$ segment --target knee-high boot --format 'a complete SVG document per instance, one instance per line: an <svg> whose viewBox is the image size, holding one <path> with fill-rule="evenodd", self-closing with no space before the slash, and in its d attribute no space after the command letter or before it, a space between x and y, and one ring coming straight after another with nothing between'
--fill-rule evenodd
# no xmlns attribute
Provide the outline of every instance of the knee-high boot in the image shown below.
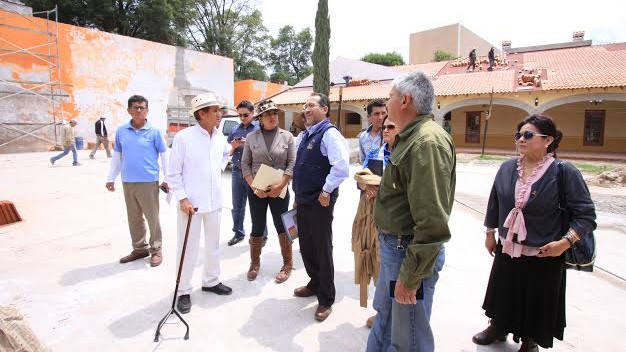
<svg viewBox="0 0 626 352"><path fill-rule="evenodd" d="M250 267L247 274L247 280L251 281L255 280L258 274L260 267L260 257L262 249L263 242L263 238L261 236L257 236L251 235L249 240L250 248L250 252L251 260Z"/></svg>
<svg viewBox="0 0 626 352"><path fill-rule="evenodd" d="M285 232L278 235L282 255L283 259L283 265L280 271L276 277L276 282L279 283L285 282L290 276L291 272L293 269L292 248L292 244Z"/></svg>

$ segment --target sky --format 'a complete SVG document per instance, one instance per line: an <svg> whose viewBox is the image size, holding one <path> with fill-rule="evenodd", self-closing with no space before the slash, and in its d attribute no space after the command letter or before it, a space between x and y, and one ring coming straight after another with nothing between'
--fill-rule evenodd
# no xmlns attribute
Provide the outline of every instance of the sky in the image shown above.
<svg viewBox="0 0 626 352"><path fill-rule="evenodd" d="M592 39L594 44L626 42L626 2L618 0L568 1L560 0L486 1L471 1L445 0L429 1L407 0L328 0L331 25L330 60L340 57L358 59L370 52L400 52L407 64L409 56L409 37L411 33L456 23L460 23L499 49L503 40L512 40L512 47L519 47L572 41L573 31L585 31L585 39ZM309 26L314 36L317 0L258 0L257 8L262 12L264 23L271 35L275 35L282 26L291 24L297 31Z"/></svg>

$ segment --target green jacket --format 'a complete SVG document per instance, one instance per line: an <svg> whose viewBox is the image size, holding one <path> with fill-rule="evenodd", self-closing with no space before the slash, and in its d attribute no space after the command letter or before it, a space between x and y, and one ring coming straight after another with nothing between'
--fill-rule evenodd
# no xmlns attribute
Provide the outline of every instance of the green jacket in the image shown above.
<svg viewBox="0 0 626 352"><path fill-rule="evenodd" d="M444 242L448 241L451 236L448 222L454 199L456 176L456 157L453 143L449 134L433 121L433 115L420 115L397 135L388 166L384 172L376 200L374 214L376 223L382 231L394 234L413 236L400 270L399 279L408 287L414 289L418 288L422 278L430 277L438 254Z"/></svg>

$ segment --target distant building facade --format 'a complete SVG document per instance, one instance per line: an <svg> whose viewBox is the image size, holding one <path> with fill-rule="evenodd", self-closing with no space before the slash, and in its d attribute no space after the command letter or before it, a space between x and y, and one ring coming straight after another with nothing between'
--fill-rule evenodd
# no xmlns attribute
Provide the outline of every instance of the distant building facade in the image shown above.
<svg viewBox="0 0 626 352"><path fill-rule="evenodd" d="M476 47L477 56L486 56L493 45L468 29L459 23L444 26L410 34L409 53L409 64L420 64L432 62L435 51L440 50L450 53L459 57L466 57L471 50ZM496 55L501 52L496 46Z"/></svg>

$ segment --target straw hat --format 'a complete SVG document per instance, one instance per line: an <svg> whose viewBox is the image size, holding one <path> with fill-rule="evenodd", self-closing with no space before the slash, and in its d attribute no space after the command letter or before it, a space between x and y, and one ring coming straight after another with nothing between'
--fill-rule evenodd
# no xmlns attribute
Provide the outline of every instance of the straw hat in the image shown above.
<svg viewBox="0 0 626 352"><path fill-rule="evenodd" d="M273 110L283 111L284 112L285 111L279 108L278 108L274 102L270 100L264 100L266 101L261 101L257 106L255 110L255 114L254 117L256 118L260 116L265 112Z"/></svg>
<svg viewBox="0 0 626 352"><path fill-rule="evenodd" d="M217 106L221 108L223 104L215 94L211 92L206 92L208 93L203 93L196 96L191 100L192 107L190 111L192 115L197 111L210 106Z"/></svg>
<svg viewBox="0 0 626 352"><path fill-rule="evenodd" d="M368 185L380 185L381 179L383 179L379 176L372 173L373 172L366 168L362 170L357 172L354 177L357 182Z"/></svg>

